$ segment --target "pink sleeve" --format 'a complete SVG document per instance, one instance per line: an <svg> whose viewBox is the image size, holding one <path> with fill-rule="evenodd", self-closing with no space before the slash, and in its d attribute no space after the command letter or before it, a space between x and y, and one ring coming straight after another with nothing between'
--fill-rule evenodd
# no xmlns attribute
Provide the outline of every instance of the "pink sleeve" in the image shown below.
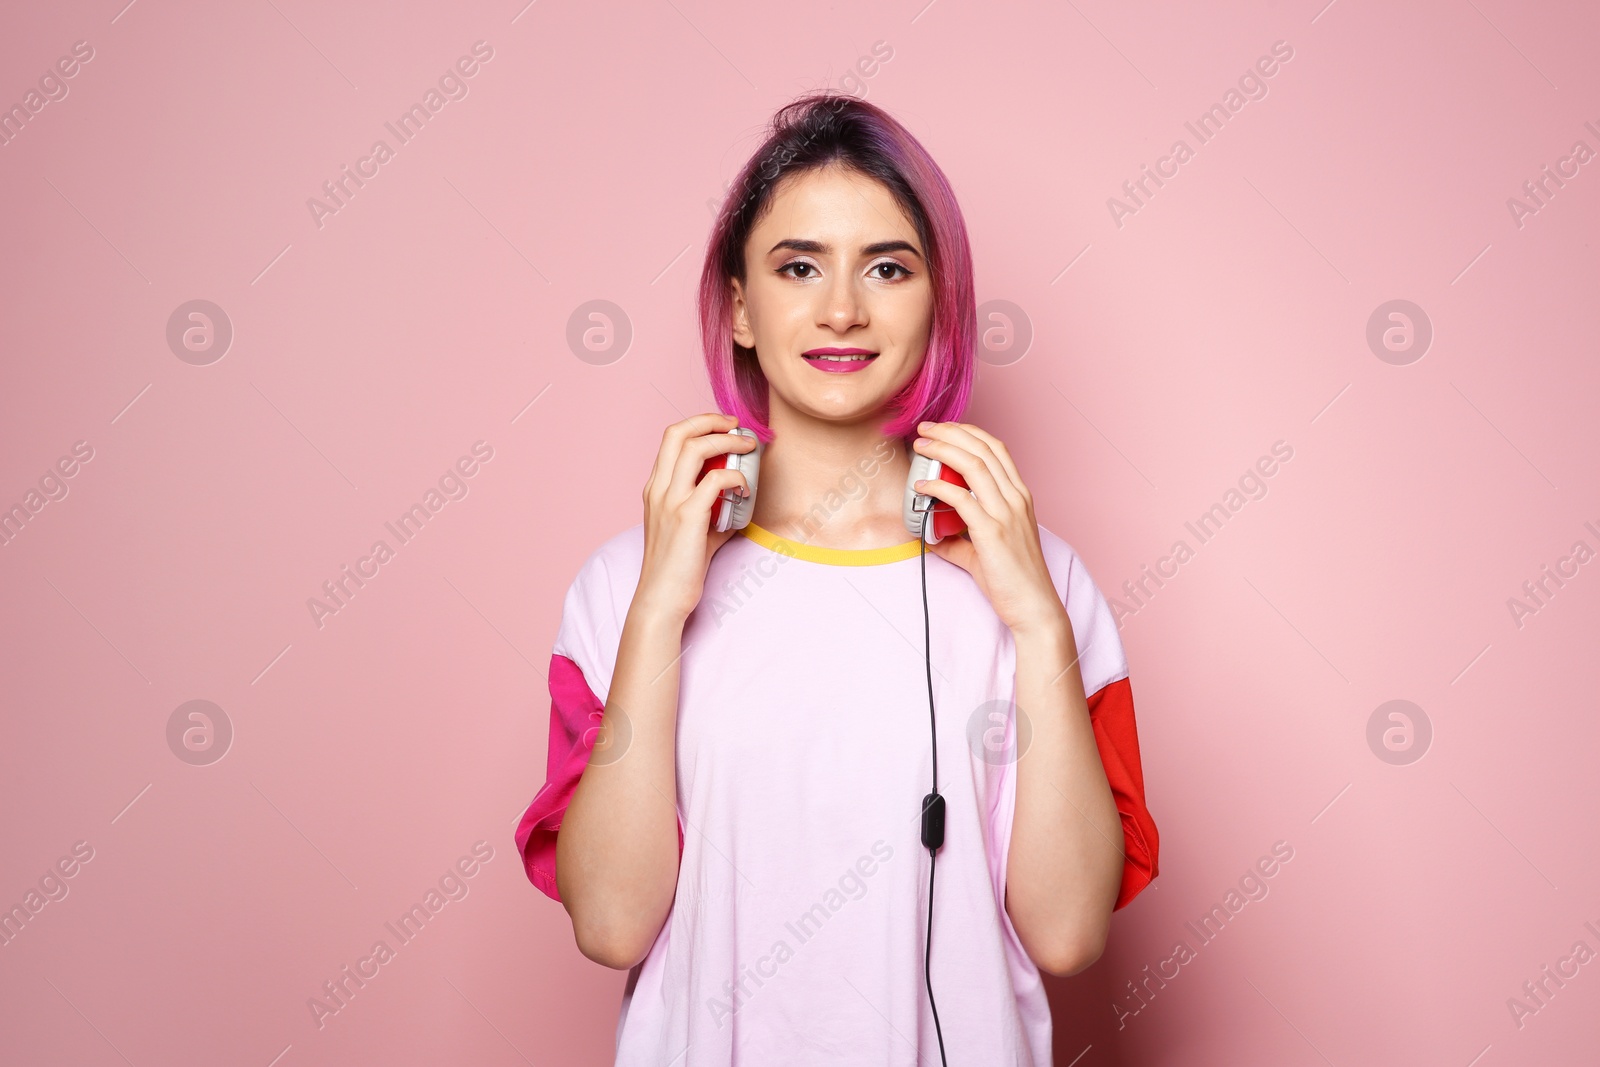
<svg viewBox="0 0 1600 1067"><path fill-rule="evenodd" d="M595 745L603 714L603 705L590 688L578 664L560 653L552 655L548 675L551 700L546 781L523 815L514 836L529 879L539 889L557 902L561 900L556 883L556 842L562 819ZM681 821L678 830L680 857L684 840Z"/></svg>

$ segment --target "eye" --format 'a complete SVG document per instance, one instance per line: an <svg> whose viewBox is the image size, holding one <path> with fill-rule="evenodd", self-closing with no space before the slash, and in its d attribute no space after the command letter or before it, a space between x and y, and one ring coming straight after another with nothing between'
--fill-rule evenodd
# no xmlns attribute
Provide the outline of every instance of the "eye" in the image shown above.
<svg viewBox="0 0 1600 1067"><path fill-rule="evenodd" d="M887 268L893 271L901 272L900 276L892 275L875 275L876 279L888 281L894 280L898 277L910 277L912 272L901 264L894 261L884 261L871 266L870 271L876 272Z"/></svg>
<svg viewBox="0 0 1600 1067"><path fill-rule="evenodd" d="M812 274L792 274L789 276L801 279L807 278L815 276L816 267L813 264L803 261L798 260L785 264L776 271L779 273L784 273L789 272L793 267L797 270L804 269L812 271Z"/></svg>

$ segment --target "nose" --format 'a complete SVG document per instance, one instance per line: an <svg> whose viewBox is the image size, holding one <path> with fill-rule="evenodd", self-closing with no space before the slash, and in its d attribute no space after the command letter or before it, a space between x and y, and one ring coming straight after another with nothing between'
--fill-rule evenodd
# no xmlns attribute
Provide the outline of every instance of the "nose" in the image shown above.
<svg viewBox="0 0 1600 1067"><path fill-rule="evenodd" d="M866 312L865 303L855 281L847 271L838 271L825 289L819 313L819 324L841 333L866 323Z"/></svg>

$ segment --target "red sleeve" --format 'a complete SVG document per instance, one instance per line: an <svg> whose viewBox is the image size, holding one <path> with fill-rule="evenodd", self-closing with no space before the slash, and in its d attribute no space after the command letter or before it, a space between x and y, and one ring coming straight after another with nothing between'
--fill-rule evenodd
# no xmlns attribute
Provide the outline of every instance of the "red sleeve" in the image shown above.
<svg viewBox="0 0 1600 1067"><path fill-rule="evenodd" d="M576 662L557 653L551 657L549 672L551 704L546 782L526 809L514 836L530 882L552 899L561 901L556 882L556 842L561 823L577 784L588 764L603 717L603 705L593 693ZM681 822L678 829L680 857L684 840Z"/></svg>
<svg viewBox="0 0 1600 1067"><path fill-rule="evenodd" d="M1145 802L1143 778L1130 684L1127 678L1107 684L1087 699L1097 746L1123 827L1125 859L1121 884L1114 910L1123 908L1157 876L1158 832Z"/></svg>

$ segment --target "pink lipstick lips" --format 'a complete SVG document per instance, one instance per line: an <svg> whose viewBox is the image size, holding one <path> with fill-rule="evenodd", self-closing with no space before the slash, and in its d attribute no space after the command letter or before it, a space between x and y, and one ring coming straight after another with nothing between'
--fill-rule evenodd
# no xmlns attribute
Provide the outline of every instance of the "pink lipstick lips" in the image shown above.
<svg viewBox="0 0 1600 1067"><path fill-rule="evenodd" d="M876 357L878 353L858 348L839 348L826 347L809 350L803 354L804 360L811 366L822 371L832 373L848 373L866 369Z"/></svg>

